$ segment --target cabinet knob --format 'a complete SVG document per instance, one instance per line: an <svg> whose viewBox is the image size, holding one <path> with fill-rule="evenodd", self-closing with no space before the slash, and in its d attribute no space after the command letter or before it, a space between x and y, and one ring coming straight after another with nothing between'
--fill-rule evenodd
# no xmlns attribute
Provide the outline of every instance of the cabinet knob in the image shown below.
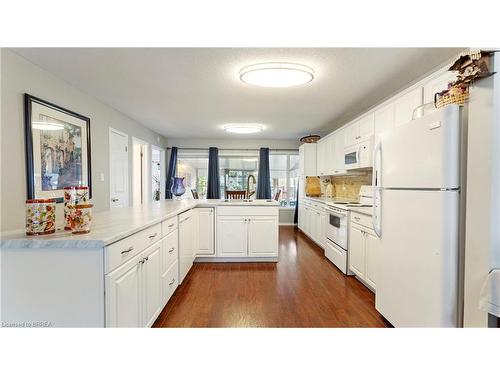
<svg viewBox="0 0 500 375"><path fill-rule="evenodd" d="M172 253L175 249L173 246L169 251L169 253Z"/></svg>
<svg viewBox="0 0 500 375"><path fill-rule="evenodd" d="M170 287L175 281L175 278L173 278L171 282L169 284Z"/></svg>
<svg viewBox="0 0 500 375"><path fill-rule="evenodd" d="M147 237L150 239L152 239L156 237L157 235L157 233L155 233Z"/></svg>

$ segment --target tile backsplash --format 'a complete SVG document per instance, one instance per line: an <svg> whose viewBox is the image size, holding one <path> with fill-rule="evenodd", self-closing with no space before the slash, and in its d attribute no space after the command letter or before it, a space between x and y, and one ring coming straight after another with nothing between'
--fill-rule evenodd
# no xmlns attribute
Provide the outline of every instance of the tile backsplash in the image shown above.
<svg viewBox="0 0 500 375"><path fill-rule="evenodd" d="M369 171L363 172L363 174L354 176L327 176L321 177L321 185L322 195L324 196L328 184L331 183L333 186L333 197L343 199L353 200L357 201L359 197L359 191L362 185L372 185L372 174L371 170Z"/></svg>

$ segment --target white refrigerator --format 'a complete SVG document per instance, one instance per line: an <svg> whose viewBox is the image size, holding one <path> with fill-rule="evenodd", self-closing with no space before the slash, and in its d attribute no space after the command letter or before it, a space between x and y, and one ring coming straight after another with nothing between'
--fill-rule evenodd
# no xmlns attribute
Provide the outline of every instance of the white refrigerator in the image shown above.
<svg viewBox="0 0 500 375"><path fill-rule="evenodd" d="M373 179L374 189L374 204L373 227L381 241L377 261L376 309L395 327L456 327L458 323L458 279L459 257L460 165L461 139L459 107L454 105L443 108L399 126L381 138L375 147Z"/></svg>

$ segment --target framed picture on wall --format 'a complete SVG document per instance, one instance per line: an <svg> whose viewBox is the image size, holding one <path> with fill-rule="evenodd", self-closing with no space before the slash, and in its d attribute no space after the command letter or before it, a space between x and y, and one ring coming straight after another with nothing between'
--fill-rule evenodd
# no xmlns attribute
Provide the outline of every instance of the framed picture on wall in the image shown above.
<svg viewBox="0 0 500 375"><path fill-rule="evenodd" d="M27 184L27 199L43 199L54 198L58 203L63 201L63 188L69 186L89 186L89 199L92 193L91 183L90 136L90 122L89 118L25 93L24 101L25 119L25 137Z"/></svg>

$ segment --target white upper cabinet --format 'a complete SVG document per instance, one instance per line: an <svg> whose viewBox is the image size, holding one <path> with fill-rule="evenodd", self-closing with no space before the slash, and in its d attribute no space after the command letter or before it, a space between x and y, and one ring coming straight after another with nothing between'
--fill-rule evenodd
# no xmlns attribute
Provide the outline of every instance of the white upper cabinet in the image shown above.
<svg viewBox="0 0 500 375"><path fill-rule="evenodd" d="M374 114L372 113L359 120L358 123L358 141L362 141L374 135Z"/></svg>
<svg viewBox="0 0 500 375"><path fill-rule="evenodd" d="M394 129L395 119L395 109L394 102L392 102L374 112L375 134L375 142L378 142L384 133L390 132Z"/></svg>
<svg viewBox="0 0 500 375"><path fill-rule="evenodd" d="M327 163L326 156L327 151L326 146L326 141L322 139L317 144L317 160L316 164L317 170L317 175L322 176L327 174L326 171L326 167Z"/></svg>
<svg viewBox="0 0 500 375"><path fill-rule="evenodd" d="M319 176L330 175L334 173L334 160L333 162L334 154L334 135L331 135L321 140L317 144L317 173Z"/></svg>
<svg viewBox="0 0 500 375"><path fill-rule="evenodd" d="M434 103L434 94L440 92L448 88L448 83L454 81L456 78L456 73L447 71L438 77L428 82L424 87L424 103Z"/></svg>
<svg viewBox="0 0 500 375"><path fill-rule="evenodd" d="M317 144L313 143L303 143L299 148L299 174L303 176L317 176Z"/></svg>
<svg viewBox="0 0 500 375"><path fill-rule="evenodd" d="M353 123L348 126L344 129L344 137L345 147L351 146L359 143L366 139L374 134L374 114L372 113L366 116L365 116Z"/></svg>
<svg viewBox="0 0 500 375"><path fill-rule="evenodd" d="M344 159L344 147L345 149L344 129L340 129L334 133L333 138L333 174L337 174L342 172L345 168Z"/></svg>
<svg viewBox="0 0 500 375"><path fill-rule="evenodd" d="M422 87L418 87L395 100L394 104L395 108L395 127L406 123L412 120L413 113L415 109L423 104L423 91Z"/></svg>

